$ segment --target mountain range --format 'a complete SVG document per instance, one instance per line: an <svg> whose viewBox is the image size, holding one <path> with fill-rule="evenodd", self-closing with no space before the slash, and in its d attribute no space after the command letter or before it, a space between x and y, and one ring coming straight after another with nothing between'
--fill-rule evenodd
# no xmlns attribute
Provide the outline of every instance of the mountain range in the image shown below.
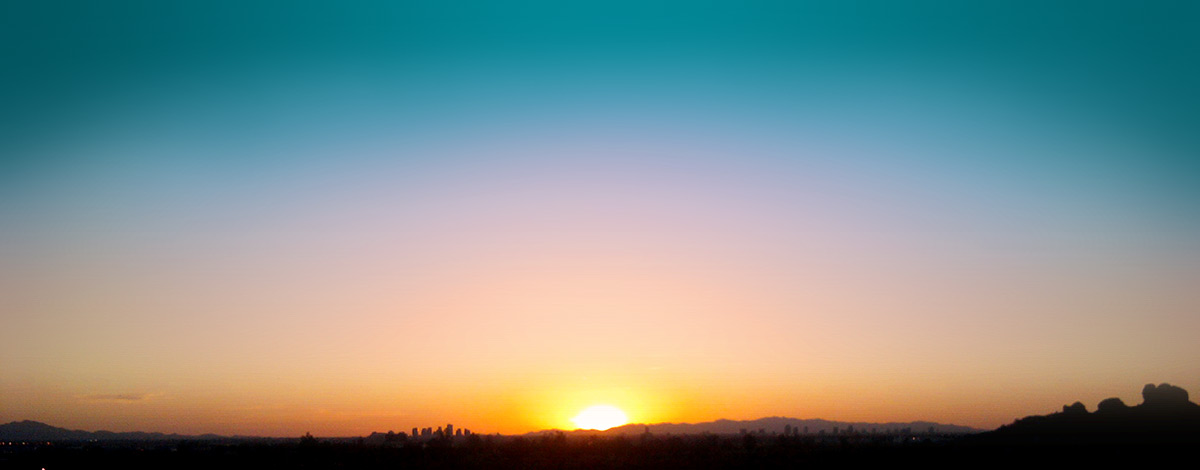
<svg viewBox="0 0 1200 470"><path fill-rule="evenodd" d="M781 417L768 417L752 420L732 420L722 419L710 422L694 423L682 423L628 424L601 431L593 430L583 430L565 431L556 429L527 433L533 435L558 432L568 432L572 434L619 435L639 435L647 432L659 435L690 435L709 434L720 435L748 433L777 434L784 434L791 430L799 434L874 433L909 433L972 434L986 431L984 430L962 426L922 421L877 423L832 421L821 419L804 419Z"/></svg>
<svg viewBox="0 0 1200 470"><path fill-rule="evenodd" d="M902 423L842 422L819 419L802 419L779 417L769 417L753 420L721 420L699 423L628 424L603 431L585 430L572 431L572 433L592 433L604 435L630 435L648 432L655 434L736 434L744 431L752 433L782 434L790 427L798 432L812 433L883 432L926 432L962 434L984 431L969 427L919 421ZM145 441L168 440L206 440L240 438L254 438L250 436L223 436L214 434L192 435L168 434L153 432L123 432L70 430L35 421L27 420L0 425L0 441ZM556 430L546 430L528 433L532 435L562 431Z"/></svg>
<svg viewBox="0 0 1200 470"><path fill-rule="evenodd" d="M172 440L201 440L226 439L227 437L214 434L191 435L169 434L153 432L123 432L97 431L93 432L61 428L35 421L26 420L11 422L0 426L0 441L139 441Z"/></svg>
<svg viewBox="0 0 1200 470"><path fill-rule="evenodd" d="M622 435L649 432L653 434L729 434L762 432L768 434L784 434L789 428L801 433L812 434L823 433L838 433L905 432L926 432L956 434L983 432L983 430L969 427L921 421L876 423L830 421L822 419L802 419L782 417L767 417L754 420L735 421L723 419L709 422L692 423L629 424L605 430L604 434Z"/></svg>

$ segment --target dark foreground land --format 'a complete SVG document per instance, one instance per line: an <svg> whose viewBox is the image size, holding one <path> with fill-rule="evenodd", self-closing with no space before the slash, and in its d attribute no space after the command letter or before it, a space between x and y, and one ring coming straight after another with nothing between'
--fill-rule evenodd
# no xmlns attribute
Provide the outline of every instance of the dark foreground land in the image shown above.
<svg viewBox="0 0 1200 470"><path fill-rule="evenodd" d="M296 439L228 438L172 440L172 436L121 440L80 439L0 441L0 469L279 469L699 469L894 468L1036 468L1129 467L1194 465L1200 452L1200 406L1190 401L1184 389L1166 384L1148 384L1143 390L1144 403L1129 407L1115 397L1102 401L1092 413L1081 403L1064 406L1061 412L1019 419L994 431L976 434L916 433L909 432L818 434L769 434L765 432L734 434L608 436L554 432L518 437L468 435L413 439L402 436L321 440L308 436ZM26 422L8 424L9 429L26 429L26 436L44 435L47 425Z"/></svg>
<svg viewBox="0 0 1200 470"><path fill-rule="evenodd" d="M47 470L97 468L149 469L496 469L616 469L853 468L886 467L915 465L919 468L979 468L1069 466L1112 464L1145 465L1194 460L1199 444L1189 439L1166 442L1089 443L1073 442L1030 443L959 436L933 436L901 438L894 436L852 436L836 438L808 436L644 436L640 438L550 435L533 438L482 437L458 442L432 442L397 445L373 445L355 442L267 441L150 443L144 442L58 443L12 447L0 456L0 468Z"/></svg>

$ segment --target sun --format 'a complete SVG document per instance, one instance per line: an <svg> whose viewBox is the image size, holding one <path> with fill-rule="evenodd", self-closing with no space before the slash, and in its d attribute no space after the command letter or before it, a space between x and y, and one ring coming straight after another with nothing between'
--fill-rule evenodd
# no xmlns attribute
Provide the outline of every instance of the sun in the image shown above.
<svg viewBox="0 0 1200 470"><path fill-rule="evenodd" d="M605 430L628 423L628 419L626 415L622 410L610 405L594 405L583 410L571 420L578 428L583 429Z"/></svg>

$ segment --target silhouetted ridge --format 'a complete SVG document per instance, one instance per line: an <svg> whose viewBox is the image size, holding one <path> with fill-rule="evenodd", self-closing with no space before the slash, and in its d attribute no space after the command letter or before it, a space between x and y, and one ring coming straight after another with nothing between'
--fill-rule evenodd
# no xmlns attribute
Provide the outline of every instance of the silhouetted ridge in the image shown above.
<svg viewBox="0 0 1200 470"><path fill-rule="evenodd" d="M1147 384L1143 390L1143 403L1132 407L1127 406L1118 398L1109 398L1099 402L1096 413L1089 413L1080 401L1064 407L1061 412L1040 416L1031 416L1019 419L994 431L980 435L981 440L1000 440L1046 444L1079 443L1168 443L1189 442L1200 443L1200 405L1190 402L1186 390L1163 382L1159 385Z"/></svg>
<svg viewBox="0 0 1200 470"><path fill-rule="evenodd" d="M873 423L874 422L845 422L820 419L803 419L780 417L768 417L752 420L741 420L737 421L725 419L699 423L658 423L654 424L636 423L624 425L593 433L604 435L639 435L646 432L663 435L740 434L828 434L833 435L891 433L910 434L914 433L961 434L976 433L982 431L971 427L922 421Z"/></svg>
<svg viewBox="0 0 1200 470"><path fill-rule="evenodd" d="M91 432L79 430L71 430L57 427L36 421L26 420L0 425L0 441L105 441L122 440L137 441L222 439L226 437L213 434L207 434L195 436L191 435L168 434L153 432L121 432L101 431Z"/></svg>
<svg viewBox="0 0 1200 470"><path fill-rule="evenodd" d="M1097 406L1097 413L1101 413L1105 414L1110 413L1121 413L1126 412L1130 409L1123 401L1115 397L1102 400Z"/></svg>
<svg viewBox="0 0 1200 470"><path fill-rule="evenodd" d="M1062 413L1069 415L1086 415L1088 412L1085 405L1078 401L1073 404L1069 406L1064 405Z"/></svg>

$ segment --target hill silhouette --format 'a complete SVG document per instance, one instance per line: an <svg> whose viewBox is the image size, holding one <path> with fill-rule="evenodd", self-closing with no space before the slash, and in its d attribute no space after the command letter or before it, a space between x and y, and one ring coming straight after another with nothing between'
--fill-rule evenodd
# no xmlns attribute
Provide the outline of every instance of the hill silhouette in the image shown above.
<svg viewBox="0 0 1200 470"><path fill-rule="evenodd" d="M990 468L1040 467L1067 468L1174 465L1193 460L1200 437L1200 406L1189 401L1187 391L1169 384L1146 385L1141 405L1129 406L1116 397L1101 401L1094 412L1079 402L1064 406L1061 412L1018 419L993 431L972 434L970 428L923 422L895 423L854 423L774 417L747 421L720 420L707 423L628 425L604 431L546 431L519 436L469 434L454 438L402 439L399 433L377 434L367 438L317 438L309 434L299 438L226 438L155 433L89 432L59 428L30 420L0 425L0 441L9 441L0 450L0 468L56 468L205 469L316 468L407 469L568 470L692 468L709 469L882 468L886 467L955 468L978 466Z"/></svg>
<svg viewBox="0 0 1200 470"><path fill-rule="evenodd" d="M0 425L0 441L128 441L199 440L222 439L226 437L213 434L195 435L167 434L155 432L113 432L104 430L92 432L87 431L66 429L35 421L25 420Z"/></svg>
<svg viewBox="0 0 1200 470"><path fill-rule="evenodd" d="M759 419L738 421L723 419L709 422L689 423L626 424L602 432L607 435L628 435L645 433L681 435L696 434L732 434L751 433L784 434L791 430L797 433L809 434L862 433L911 432L947 434L961 434L982 432L983 430L962 426L921 421L876 423L866 422L845 422L820 419L803 419L780 417L768 417Z"/></svg>
<svg viewBox="0 0 1200 470"><path fill-rule="evenodd" d="M1062 411L1046 415L1025 417L977 437L986 440L1036 444L1169 443L1200 443L1200 405L1189 401L1187 390L1165 383L1158 385L1148 384L1142 389L1143 403L1130 407L1117 398L1110 398L1100 401L1095 412L1089 412L1084 404L1079 402L1063 406Z"/></svg>

